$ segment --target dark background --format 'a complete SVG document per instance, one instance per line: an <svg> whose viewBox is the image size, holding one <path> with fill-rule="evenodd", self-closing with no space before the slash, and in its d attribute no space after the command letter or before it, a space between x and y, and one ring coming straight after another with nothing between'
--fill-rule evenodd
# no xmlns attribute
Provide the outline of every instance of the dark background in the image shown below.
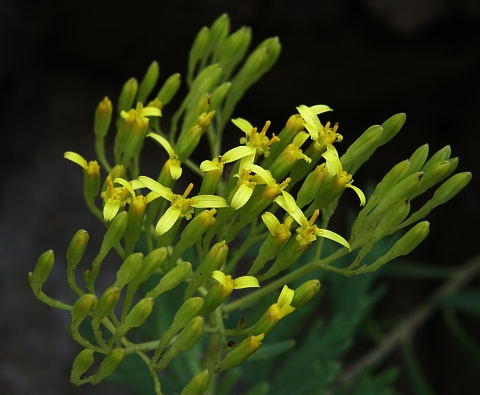
<svg viewBox="0 0 480 395"><path fill-rule="evenodd" d="M479 193L478 173L480 114L480 2L475 0L415 0L239 1L90 1L72 2L0 0L1 175L0 236L0 393L5 394L130 394L106 383L98 387L73 388L68 381L71 363L78 349L68 336L68 313L51 309L36 300L27 286L26 275L42 252L53 247L56 252L56 266L45 292L67 301L70 296L64 282L64 253L75 230L86 228L94 241L97 224L84 207L81 193L82 183L79 168L63 160L63 151L74 150L89 159L93 157L92 123L95 106L106 94L115 101L123 83L132 75L140 79L152 60L159 60L162 81L176 71L185 75L188 50L197 31L225 11L231 16L232 31L244 25L253 27L253 46L268 36L278 35L284 47L279 62L245 97L235 114L259 126L270 118L273 132L278 132L298 104L328 104L335 110L327 119L339 122L344 141L338 148L340 153L364 130L398 112L407 112L407 122L402 132L355 176L355 184L361 188L369 181L378 181L390 167L411 155L418 146L429 142L432 153L448 144L461 160L457 171L473 171L473 182L446 207L439 207L429 217L432 227L428 238L411 257L417 261L457 266L472 258L478 251ZM440 316L435 316L414 338L425 370L437 394L467 394L479 387L478 366L470 364L443 327ZM431 281L391 281L381 311L406 314L439 284ZM478 322L464 318L473 335L478 335ZM400 376L397 388L409 393Z"/></svg>

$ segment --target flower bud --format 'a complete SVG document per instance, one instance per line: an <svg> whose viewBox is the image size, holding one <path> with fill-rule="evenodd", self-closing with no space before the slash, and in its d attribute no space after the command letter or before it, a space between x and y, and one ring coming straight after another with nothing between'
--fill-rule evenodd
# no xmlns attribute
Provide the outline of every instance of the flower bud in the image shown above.
<svg viewBox="0 0 480 395"><path fill-rule="evenodd" d="M72 320L72 324L74 324L78 327L79 324L84 320L87 315L95 306L97 302L97 297L92 294L84 294L78 299L72 307L71 314Z"/></svg>
<svg viewBox="0 0 480 395"><path fill-rule="evenodd" d="M185 293L185 300L193 296L194 292L200 287L200 285L208 281L212 276L212 272L221 268L225 262L228 252L228 246L225 241L222 241L217 243L212 247L208 253L205 258L196 270L190 283L189 284Z"/></svg>
<svg viewBox="0 0 480 395"><path fill-rule="evenodd" d="M406 199L398 202L394 205L383 215L375 229L370 237L377 239L377 240L393 233L397 230L402 221L407 217L410 211L410 199Z"/></svg>
<svg viewBox="0 0 480 395"><path fill-rule="evenodd" d="M124 236L125 240L125 245L126 257L132 253L141 233L143 222L146 211L147 206L145 202L145 198L141 195L132 198L128 212L128 221Z"/></svg>
<svg viewBox="0 0 480 395"><path fill-rule="evenodd" d="M191 273L191 263L187 262L181 262L172 269L162 277L157 286L146 294L146 297L151 297L155 299L157 297L161 294L175 287L185 280L187 276Z"/></svg>
<svg viewBox="0 0 480 395"><path fill-rule="evenodd" d="M207 45L209 40L210 31L208 27L203 27L198 33L192 45L189 56L188 69L187 81L188 85L191 85L194 78L195 71L197 63L202 59L210 54L206 52Z"/></svg>
<svg viewBox="0 0 480 395"><path fill-rule="evenodd" d="M184 229L180 237L180 239L173 249L170 259L170 264L172 267L183 252L196 243L200 238L210 227L215 221L215 215L217 211L215 208L210 210L204 210L193 218Z"/></svg>
<svg viewBox="0 0 480 395"><path fill-rule="evenodd" d="M153 308L154 300L153 298L144 298L139 301L126 316L125 321L121 325L116 328L114 335L114 342L121 338L132 328L138 327L144 323L151 313Z"/></svg>
<svg viewBox="0 0 480 395"><path fill-rule="evenodd" d="M138 81L134 78L130 78L124 85L121 92L118 100L117 109L118 113L121 113L121 111L126 111L130 110L133 106L138 87Z"/></svg>
<svg viewBox="0 0 480 395"><path fill-rule="evenodd" d="M115 245L119 243L125 232L128 222L128 213L124 211L115 216L111 222L104 236L102 244L100 250L101 252L108 251Z"/></svg>
<svg viewBox="0 0 480 395"><path fill-rule="evenodd" d="M410 199L412 199L417 196L418 196L445 178L445 176L448 176L450 170L451 162L450 160L442 160L432 165L425 171L423 176L415 189L409 196ZM456 164L453 165L456 167Z"/></svg>
<svg viewBox="0 0 480 395"><path fill-rule="evenodd" d="M107 288L102 295L98 301L95 307L94 312L94 316L97 318L102 318L108 316L113 310L118 300L120 295L120 289L116 286L112 286Z"/></svg>
<svg viewBox="0 0 480 395"><path fill-rule="evenodd" d="M224 71L226 78L229 78L235 68L244 57L247 51L251 41L251 29L244 26L233 33L226 39L219 55L218 60Z"/></svg>
<svg viewBox="0 0 480 395"><path fill-rule="evenodd" d="M78 231L73 237L67 251L66 256L68 264L68 272L74 272L83 255L88 243L89 239L89 235L87 231L82 229Z"/></svg>
<svg viewBox="0 0 480 395"><path fill-rule="evenodd" d="M138 91L137 101L146 104L147 98L154 88L158 80L159 74L159 66L157 62L153 61L150 65L145 75L140 84Z"/></svg>
<svg viewBox="0 0 480 395"><path fill-rule="evenodd" d="M29 278L30 285L35 295L39 294L45 281L46 281L50 274L53 268L54 262L54 254L53 250L46 250L39 258L32 274Z"/></svg>
<svg viewBox="0 0 480 395"><path fill-rule="evenodd" d="M113 348L107 355L104 359L101 364L98 372L92 377L91 384L97 384L101 382L104 378L112 374L118 367L125 357L125 353L124 349L120 348Z"/></svg>
<svg viewBox="0 0 480 395"><path fill-rule="evenodd" d="M206 389L208 385L209 379L209 373L207 368L205 370L195 375L183 389L180 395L199 395L203 394Z"/></svg>
<svg viewBox="0 0 480 395"><path fill-rule="evenodd" d="M114 286L118 287L120 291L124 288L123 287L132 281L139 271L142 265L143 253L136 253L128 256L120 267L116 274L116 280Z"/></svg>
<svg viewBox="0 0 480 395"><path fill-rule="evenodd" d="M96 161L89 161L86 168L84 170L84 189L83 191L86 198L93 198L97 196L99 192L100 186L100 167Z"/></svg>
<svg viewBox="0 0 480 395"><path fill-rule="evenodd" d="M161 101L163 107L169 103L178 91L181 82L179 73L175 73L168 78L164 83L162 87L156 97Z"/></svg>
<svg viewBox="0 0 480 395"><path fill-rule="evenodd" d="M216 191L221 178L223 173L223 167L222 169L212 170L205 172L203 180L200 188L199 195L213 195Z"/></svg>
<svg viewBox="0 0 480 395"><path fill-rule="evenodd" d="M96 140L103 140L107 133L111 122L112 108L112 104L108 97L105 97L98 105L95 112L94 129Z"/></svg>
<svg viewBox="0 0 480 395"><path fill-rule="evenodd" d="M192 318L180 333L171 348L166 351L159 362L156 367L161 370L166 368L170 360L182 352L186 351L192 347L197 341L201 335L203 330L204 322L203 317L199 316Z"/></svg>
<svg viewBox="0 0 480 395"><path fill-rule="evenodd" d="M239 365L246 359L261 347L264 334L260 334L256 336L250 336L242 341L242 342L226 355L215 370L216 373L218 373L228 369Z"/></svg>
<svg viewBox="0 0 480 395"><path fill-rule="evenodd" d="M222 49L224 45L224 42L228 35L230 30L230 22L229 18L227 14L221 14L212 24L210 30L209 40L208 42L207 53L213 53L212 60L213 62L217 62L219 49Z"/></svg>
<svg viewBox="0 0 480 395"><path fill-rule="evenodd" d="M233 290L233 281L231 276L226 276L226 285L225 285L218 281L214 286L213 285L204 297L204 302L202 307L198 313L198 315L205 316L211 314L219 306L229 297Z"/></svg>
<svg viewBox="0 0 480 395"><path fill-rule="evenodd" d="M72 365L70 380L74 385L79 385L84 383L86 381L82 381L80 377L90 368L94 361L94 351L90 349L84 349L77 355Z"/></svg>
<svg viewBox="0 0 480 395"><path fill-rule="evenodd" d="M295 290L294 297L290 305L296 309L301 307L308 302L319 292L320 288L320 281L317 279L313 279L305 282L297 288Z"/></svg>
<svg viewBox="0 0 480 395"><path fill-rule="evenodd" d="M195 316L200 315L199 312L202 308L204 302L203 298L199 297L193 297L186 300L178 310L175 315L172 323L169 328L164 334L160 340L157 349L158 353L165 347L169 344L175 334L184 328Z"/></svg>
<svg viewBox="0 0 480 395"><path fill-rule="evenodd" d="M151 277L161 266L165 262L168 257L168 252L166 247L162 247L154 250L147 254L144 258L140 269L133 281L140 283L145 281Z"/></svg>
<svg viewBox="0 0 480 395"><path fill-rule="evenodd" d="M306 178L297 194L297 198L296 202L298 207L302 208L313 200L323 186L328 177L328 171L324 163L315 168Z"/></svg>
<svg viewBox="0 0 480 395"><path fill-rule="evenodd" d="M212 111L217 110L225 98L229 91L231 86L231 82L225 82L217 87L213 92L210 98L210 105L209 110Z"/></svg>
<svg viewBox="0 0 480 395"><path fill-rule="evenodd" d="M367 161L376 149L381 143L383 136L383 128L377 124L369 128L349 147L344 155L340 159L344 171L353 175L363 163Z"/></svg>
<svg viewBox="0 0 480 395"><path fill-rule="evenodd" d="M379 145L383 145L392 139L400 130L403 126L406 121L406 113L399 113L392 116L388 119L381 125L383 129L382 137Z"/></svg>
<svg viewBox="0 0 480 395"><path fill-rule="evenodd" d="M424 144L417 149L408 160L410 164L409 173L405 174L407 175L420 171L424 165L429 153L429 146L428 144Z"/></svg>
<svg viewBox="0 0 480 395"><path fill-rule="evenodd" d="M444 161L449 159L451 154L451 147L448 145L438 151L426 162L422 168L422 171L426 171L429 169L438 162Z"/></svg>

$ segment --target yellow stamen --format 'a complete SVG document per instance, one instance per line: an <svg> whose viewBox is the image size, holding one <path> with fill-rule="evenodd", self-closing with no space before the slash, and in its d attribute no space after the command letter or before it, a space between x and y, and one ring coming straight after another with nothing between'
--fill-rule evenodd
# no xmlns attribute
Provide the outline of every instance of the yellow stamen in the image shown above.
<svg viewBox="0 0 480 395"><path fill-rule="evenodd" d="M310 225L313 225L319 214L319 209L316 209L313 213L313 214L309 222Z"/></svg>
<svg viewBox="0 0 480 395"><path fill-rule="evenodd" d="M186 189L183 195L183 198L186 198L193 188L193 183L190 183Z"/></svg>

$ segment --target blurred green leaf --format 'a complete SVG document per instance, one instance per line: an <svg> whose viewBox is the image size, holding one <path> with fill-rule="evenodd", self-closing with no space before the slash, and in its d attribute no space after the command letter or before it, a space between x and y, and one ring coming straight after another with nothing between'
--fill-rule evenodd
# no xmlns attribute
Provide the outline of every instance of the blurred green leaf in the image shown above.
<svg viewBox="0 0 480 395"><path fill-rule="evenodd" d="M456 309L478 316L480 316L480 288L472 288L468 289L465 289L451 295L446 295L437 300L438 305L442 307L450 307Z"/></svg>
<svg viewBox="0 0 480 395"><path fill-rule="evenodd" d="M390 386L398 374L398 370L395 368L388 368L373 376L371 375L372 367L368 367L362 371L353 385L346 393L340 388L335 394L337 395L392 395L396 393Z"/></svg>
<svg viewBox="0 0 480 395"><path fill-rule="evenodd" d="M419 363L417 359L410 339L405 339L401 345L402 354L405 364L405 370L408 379L411 385L412 394L417 395L435 395L435 392L426 378Z"/></svg>

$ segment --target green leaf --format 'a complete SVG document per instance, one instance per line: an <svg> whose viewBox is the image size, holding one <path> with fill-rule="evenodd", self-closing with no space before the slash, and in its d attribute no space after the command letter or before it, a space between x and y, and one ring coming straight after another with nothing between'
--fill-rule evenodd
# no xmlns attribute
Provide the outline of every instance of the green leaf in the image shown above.
<svg viewBox="0 0 480 395"><path fill-rule="evenodd" d="M442 307L449 307L457 309L472 314L476 316L480 316L480 288L472 288L468 289L465 289L456 293L452 295L447 295L437 300L437 303Z"/></svg>
<svg viewBox="0 0 480 395"><path fill-rule="evenodd" d="M432 388L425 376L419 363L417 359L412 345L410 339L406 339L406 340L402 342L401 348L403 357L405 362L405 371L412 388L412 394L417 395L436 395Z"/></svg>

